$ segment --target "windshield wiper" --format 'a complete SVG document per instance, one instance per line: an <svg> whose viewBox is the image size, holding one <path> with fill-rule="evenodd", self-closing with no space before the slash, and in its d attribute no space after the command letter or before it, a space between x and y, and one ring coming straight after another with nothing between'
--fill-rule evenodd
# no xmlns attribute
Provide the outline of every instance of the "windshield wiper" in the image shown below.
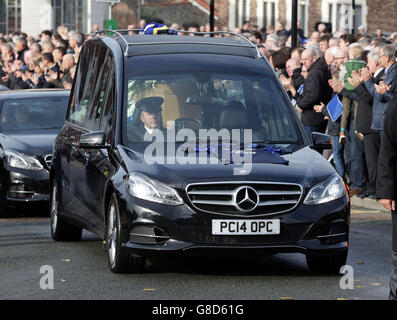
<svg viewBox="0 0 397 320"><path fill-rule="evenodd" d="M58 129L62 128L62 126L60 127L53 126L55 127L50 127L38 128L41 129L45 130L48 129Z"/></svg>
<svg viewBox="0 0 397 320"><path fill-rule="evenodd" d="M262 145L275 144L288 144L286 145L295 144L300 144L300 142L299 141L295 141L279 140L266 140L264 141L253 141L252 144Z"/></svg>
<svg viewBox="0 0 397 320"><path fill-rule="evenodd" d="M241 144L241 148L247 148L247 147L254 150L262 150L267 151L274 154L278 154L282 155L283 154L292 153L292 145L290 142L286 142L280 143L282 142L268 141L270 142L265 141L260 143L245 144ZM273 145L276 144L288 144L287 147L277 147Z"/></svg>
<svg viewBox="0 0 397 320"><path fill-rule="evenodd" d="M231 140L223 141L222 139L214 140L203 140L197 139L195 140L177 140L176 143L186 143L197 144L201 145L214 143L219 145L226 144L231 145L229 144L234 144L239 143L239 141Z"/></svg>

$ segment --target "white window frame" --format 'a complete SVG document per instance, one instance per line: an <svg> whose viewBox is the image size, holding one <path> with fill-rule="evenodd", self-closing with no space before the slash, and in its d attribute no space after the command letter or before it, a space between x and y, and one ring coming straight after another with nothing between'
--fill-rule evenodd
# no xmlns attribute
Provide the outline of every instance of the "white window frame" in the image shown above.
<svg viewBox="0 0 397 320"><path fill-rule="evenodd" d="M302 18L301 6L304 5L305 7L305 24L300 26L303 29L304 35L308 35L309 29L309 12L310 0L298 0L298 15L297 19L298 21L302 21L301 16ZM287 30L291 29L292 25L292 1L287 1L286 14L286 26Z"/></svg>
<svg viewBox="0 0 397 320"><path fill-rule="evenodd" d="M340 16L337 12L337 5L343 5L348 6L349 10L349 21L348 26L345 26L345 29L351 30L353 26L353 19L352 0L322 0L322 6L321 10L322 14L322 22L328 22L328 21L332 23L332 33L339 31L340 30L336 30L337 20ZM367 19L368 9L366 0L356 0L355 4L361 6L362 10L361 15L361 25L367 30ZM332 17L329 17L329 5L332 5Z"/></svg>
<svg viewBox="0 0 397 320"><path fill-rule="evenodd" d="M279 19L279 0L256 0L257 6L257 25L260 27L268 27L263 25L264 11L264 6L266 1L267 5L266 12L267 16L267 21L270 21L271 16L270 11L271 13L271 3L275 3L275 24L276 24ZM274 28L276 26L274 25L273 25Z"/></svg>
<svg viewBox="0 0 397 320"><path fill-rule="evenodd" d="M19 25L18 24L18 20L22 18L18 14L18 8L19 10L19 14L21 15L22 11L21 5L21 0L15 0L15 4L12 6L10 5L8 0L4 0L5 17L5 21L1 23L3 24L5 29L3 33L8 34L11 32L20 32L21 30L22 25L21 21ZM10 31L9 22L9 8L14 6L15 10L15 15L14 20L15 30Z"/></svg>
<svg viewBox="0 0 397 320"><path fill-rule="evenodd" d="M87 2L91 2L91 0L83 0L82 3L82 9L81 7L82 12L81 19L82 17L81 26L82 30L77 30L76 25L77 27L77 22L79 14L79 10L80 8L78 5L78 0L61 0L61 4L60 7L55 7L55 0L52 0L51 2L53 9L53 24L54 24L53 28L56 29L58 25L63 25L65 24L64 19L65 19L64 14L64 2L75 2L76 7L74 12L75 26L68 26L69 28L71 27L73 31L74 30L86 33L86 24L85 26L86 17L88 16L87 11ZM56 14L55 10L56 8L60 8L61 12L61 20L60 24L56 24L60 22L56 20Z"/></svg>
<svg viewBox="0 0 397 320"><path fill-rule="evenodd" d="M229 29L237 28L237 27L241 28L242 27L243 19L243 13L242 15L243 9L243 0L229 0ZM246 8L245 12L246 20L250 20L250 10L251 0L246 0ZM238 5L239 9L238 22L236 23L235 19L236 11L235 13L236 2Z"/></svg>

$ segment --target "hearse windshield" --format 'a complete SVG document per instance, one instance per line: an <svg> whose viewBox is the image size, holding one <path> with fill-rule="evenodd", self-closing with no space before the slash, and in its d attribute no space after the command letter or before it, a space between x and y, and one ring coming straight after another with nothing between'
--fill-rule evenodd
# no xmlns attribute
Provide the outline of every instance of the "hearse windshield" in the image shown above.
<svg viewBox="0 0 397 320"><path fill-rule="evenodd" d="M303 144L302 136L298 128L295 117L287 99L282 93L273 76L263 76L247 74L186 73L161 75L163 74L139 76L131 74L127 76L128 94L127 109L124 119L128 144L144 141L143 137L147 132L151 133L158 129L166 133L172 130L177 133L182 129L189 129L196 133L201 129L231 130L236 129L252 129L252 142L257 143L276 144L284 146L294 144Z"/></svg>

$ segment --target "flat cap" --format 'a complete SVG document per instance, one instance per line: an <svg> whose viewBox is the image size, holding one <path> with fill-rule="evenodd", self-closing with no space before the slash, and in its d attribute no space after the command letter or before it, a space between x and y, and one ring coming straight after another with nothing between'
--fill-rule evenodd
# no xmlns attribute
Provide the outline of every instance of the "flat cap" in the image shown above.
<svg viewBox="0 0 397 320"><path fill-rule="evenodd" d="M163 98L154 96L155 97L149 97L141 99L137 102L136 101L136 106L139 110L144 111L150 113L157 113L162 111L161 105L163 104L164 100Z"/></svg>

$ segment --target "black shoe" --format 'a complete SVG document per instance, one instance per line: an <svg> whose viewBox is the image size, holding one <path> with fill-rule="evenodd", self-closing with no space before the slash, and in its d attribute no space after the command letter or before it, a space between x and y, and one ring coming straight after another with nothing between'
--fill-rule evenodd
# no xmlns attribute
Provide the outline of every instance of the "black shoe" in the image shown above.
<svg viewBox="0 0 397 320"><path fill-rule="evenodd" d="M375 200L377 199L376 196L376 194L370 194L369 193L368 198Z"/></svg>
<svg viewBox="0 0 397 320"><path fill-rule="evenodd" d="M355 195L358 197L362 199L368 196L368 195L367 191L363 191L360 193Z"/></svg>
<svg viewBox="0 0 397 320"><path fill-rule="evenodd" d="M397 296L393 294L394 293L390 290L389 296L389 300L397 300Z"/></svg>

